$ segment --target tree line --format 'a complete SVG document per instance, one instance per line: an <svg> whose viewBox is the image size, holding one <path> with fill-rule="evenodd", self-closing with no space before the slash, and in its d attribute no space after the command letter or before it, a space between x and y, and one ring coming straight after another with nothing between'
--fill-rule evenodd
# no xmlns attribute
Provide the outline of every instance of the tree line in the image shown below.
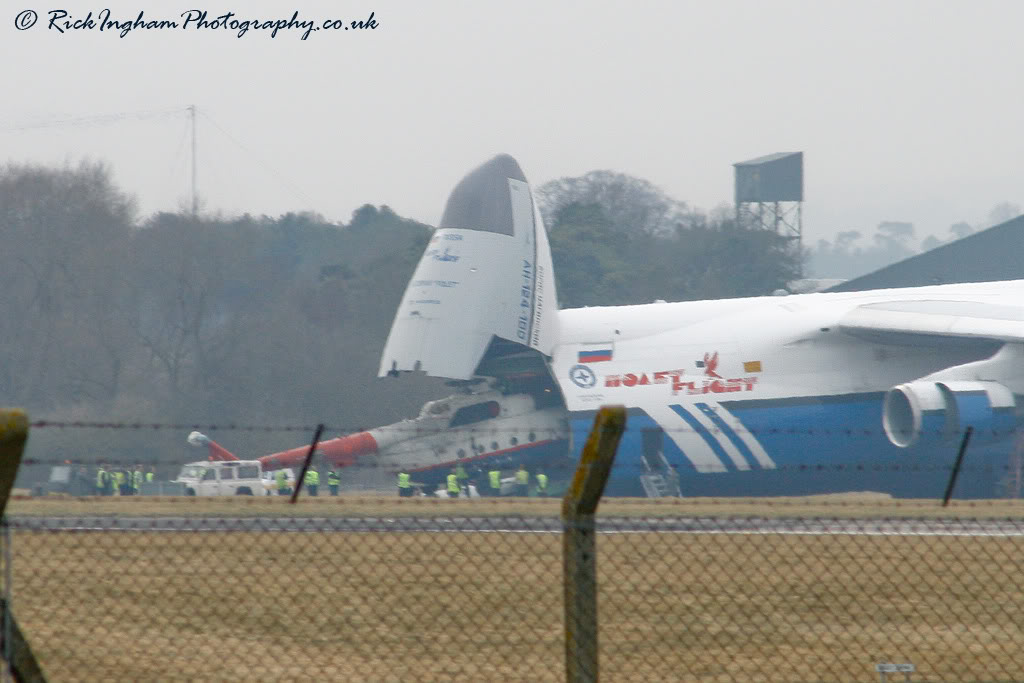
<svg viewBox="0 0 1024 683"><path fill-rule="evenodd" d="M987 219L973 226L963 221L951 224L946 234L941 236L929 235L919 241L913 223L897 221L884 221L878 224L874 233L868 236L860 230L847 230L839 232L832 240L818 240L816 244L807 250L806 258L809 272L817 277L848 279L861 276L902 260L1015 218L1023 212L1019 205L1004 201L997 204L990 210Z"/></svg>
<svg viewBox="0 0 1024 683"><path fill-rule="evenodd" d="M0 173L0 402L27 408L34 419L199 424L287 425L325 423L340 427L372 427L414 415L422 403L450 391L440 380L420 377L376 379L379 355L404 289L433 228L398 215L386 206L358 208L347 223L330 222L313 211L279 216L214 216L164 212L141 217L131 197L113 183L108 167L94 162L71 167L8 165ZM596 172L578 179L561 179L537 189L548 226L561 307L605 305L765 294L783 285L797 273L799 258L776 236L738 229L723 213L706 215L670 198L645 181L610 172ZM197 457L183 445L185 433L139 429L126 431L34 429L33 447L64 457L146 462ZM303 442L308 434L242 432L213 436L244 455L255 456Z"/></svg>

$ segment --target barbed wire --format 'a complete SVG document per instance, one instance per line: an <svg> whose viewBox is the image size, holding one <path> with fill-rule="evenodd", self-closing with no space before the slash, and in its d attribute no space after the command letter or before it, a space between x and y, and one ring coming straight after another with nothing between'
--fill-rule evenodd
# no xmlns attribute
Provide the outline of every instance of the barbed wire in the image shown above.
<svg viewBox="0 0 1024 683"><path fill-rule="evenodd" d="M229 423L223 424L179 423L163 423L139 421L97 421L37 420L29 423L30 427L36 429L54 428L59 429L102 429L143 431L144 430L165 430L182 431L186 430L268 432L314 432L316 425L256 425ZM347 431L366 431L364 427ZM341 429L329 428L333 431L345 431Z"/></svg>
<svg viewBox="0 0 1024 683"><path fill-rule="evenodd" d="M606 508L659 508L710 510L707 514L714 516L717 508L802 509L806 508L869 509L878 511L881 519L885 510L899 509L916 510L942 504L940 497L898 498L867 492L860 498L844 493L781 497L685 497L669 496L652 498L636 497L604 497L600 505ZM376 495L362 493L355 495L348 492L338 496L300 497L299 502L309 506L378 509L383 507L441 508L475 512L482 508L501 508L502 513L512 517L518 514L508 507L558 508L562 500L561 496L539 497L478 497L440 498L426 495L403 498L382 492ZM59 501L121 505L171 504L182 507L205 506L219 509L225 506L270 506L287 504L286 500L278 496L205 496L153 495L109 496L90 495L40 496L13 494L10 499L24 501ZM975 509L1005 509L1014 511L1024 507L1024 498L988 498L984 499L952 499L946 509L962 508ZM34 518L16 514L5 516L5 522L17 525L31 524ZM84 514L61 515L61 523L72 526L74 520L81 519ZM223 522L223 517L210 517L210 523ZM802 515L799 519L813 519Z"/></svg>
<svg viewBox="0 0 1024 683"><path fill-rule="evenodd" d="M773 467L753 468L744 471L762 474L796 472L819 472L823 473L842 472L906 472L910 473L947 472L952 471L953 463L924 464L920 463L901 463L894 461L872 461L862 462L799 463L777 464ZM99 464L118 465L143 465L147 467L179 467L195 461L187 461L180 458L149 460L117 457L112 455L96 458L25 458L20 462L24 466L79 466L94 467ZM470 469L483 469L467 457L457 461L384 463L360 462L340 468L349 471L372 471L397 472L400 468L412 471L431 469L448 469L460 462ZM984 464L961 464L960 472L1016 472L1017 468L1008 463L999 464L988 463ZM577 465L576 461L566 458L564 462L554 461L530 465L547 471L574 471ZM646 473L649 467L639 462L617 462L614 467L618 470L633 470ZM723 470L697 469L698 474L729 474ZM689 471L689 462L685 466L672 464L682 471ZM480 466L491 466L488 462Z"/></svg>
<svg viewBox="0 0 1024 683"><path fill-rule="evenodd" d="M559 533L566 529L595 528L589 522L583 523L548 515L524 518L496 516L477 518L456 517L460 524L440 526L438 517L328 517L320 518L277 516L242 518L208 517L162 517L124 518L91 514L57 517L6 517L0 521L0 527L15 530L60 532L121 531L215 531L395 532L414 531L470 533L485 531ZM612 514L595 519L597 532L704 533L728 532L739 533L765 533L812 532L821 535L840 535L879 532L898 536L934 535L938 533L983 533L988 536L1024 536L1024 518L974 518L915 515L853 519L829 514L768 518L750 515L690 517L664 516L645 518ZM431 505L452 505L458 502L438 499L425 499L421 501L402 500L401 505L414 505L420 502ZM664 503L673 507L708 506L707 502L680 501ZM1018 508L1021 501L982 501L989 504L974 507L1012 507L1006 503L1015 503ZM623 500L624 505L650 505L646 500ZM775 503L779 507L805 507L802 503ZM833 503L831 507L855 507L859 505ZM835 526L821 527L821 523L831 523ZM342 501L313 500L318 503ZM907 507L921 508L918 502Z"/></svg>
<svg viewBox="0 0 1024 683"><path fill-rule="evenodd" d="M29 423L33 429L102 429L136 431L167 431L253 432L266 433L289 432L315 432L316 425L262 425L227 423L167 423L136 421L85 421L37 420ZM727 430L716 427L697 429L692 427L632 426L627 425L624 432L713 434L786 435L825 436L886 436L885 429L875 429L858 426L841 426L817 428L777 427L731 427ZM448 433L469 434L521 434L525 432L535 432L544 436L565 438L569 431L556 428L549 424L502 427L484 426L429 427L398 423L376 427L345 427L325 425L325 431L344 435L377 430L425 436ZM1005 429L974 429L975 438L991 435L996 438L1008 438L1024 432L1018 426ZM926 438L951 439L962 437L963 433L939 429L915 432Z"/></svg>

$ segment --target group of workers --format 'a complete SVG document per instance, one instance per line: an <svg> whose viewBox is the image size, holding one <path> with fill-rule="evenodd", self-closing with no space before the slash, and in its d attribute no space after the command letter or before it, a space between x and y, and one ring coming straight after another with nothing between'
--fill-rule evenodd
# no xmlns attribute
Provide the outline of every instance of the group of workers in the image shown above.
<svg viewBox="0 0 1024 683"><path fill-rule="evenodd" d="M112 467L102 463L96 472L95 485L96 495L109 496L117 494L123 496L138 495L143 482L153 482L155 478L154 468L150 466L145 471L140 463L132 467ZM447 476L443 488L449 498L470 497L471 486L479 496L498 497L502 495L502 470L492 469L486 472L486 486L480 486L470 475L462 464L458 464ZM397 486L399 497L413 497L423 485L413 481L409 472L403 470L397 474ZM523 464L515 473L514 495L528 497L530 492L531 475ZM307 495L318 497L321 478L319 470L311 466L305 473L303 481ZM293 483L285 469L280 469L275 472L274 479L278 495L291 495ZM544 497L548 494L548 476L539 470L533 475L535 496ZM333 468L327 472L326 480L330 496L338 496L341 478L337 469ZM474 474L483 475L483 470L476 470Z"/></svg>
<svg viewBox="0 0 1024 683"><path fill-rule="evenodd" d="M486 474L487 485L480 487L460 462L447 476L443 488L448 498L471 497L471 492L474 488L478 496L498 497L502 495L502 471L498 469L491 469ZM529 496L531 475L524 465L520 465L515 475L514 495L524 497ZM400 497L411 497L421 485L412 481L408 471L399 471L397 481L398 493ZM549 477L539 469L534 476L536 484L534 490L538 497L545 497L548 492Z"/></svg>
<svg viewBox="0 0 1024 683"><path fill-rule="evenodd" d="M101 464L97 471L95 482L96 495L103 496L111 496L116 493L122 496L138 495L143 481L153 482L155 478L154 468L150 466L145 472L141 464L137 464L133 467L111 467L106 464Z"/></svg>
<svg viewBox="0 0 1024 683"><path fill-rule="evenodd" d="M310 467L305 473L303 481L307 495L318 497L320 481L320 472L314 467ZM287 471L279 468L275 474L275 479L278 495L292 495L291 481L289 481ZM326 478L330 495L337 496L340 488L340 473L334 468L329 470Z"/></svg>

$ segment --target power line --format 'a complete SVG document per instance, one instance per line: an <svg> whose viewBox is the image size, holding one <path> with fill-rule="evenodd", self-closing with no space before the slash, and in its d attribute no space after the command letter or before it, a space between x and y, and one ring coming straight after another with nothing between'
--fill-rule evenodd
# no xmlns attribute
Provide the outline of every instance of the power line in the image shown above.
<svg viewBox="0 0 1024 683"><path fill-rule="evenodd" d="M245 152L265 170L280 182L287 186L303 200L311 206L315 206L315 202L299 188L280 174L272 167L264 162L249 148L229 133L215 121L204 111L197 112L202 116L229 140Z"/></svg>
<svg viewBox="0 0 1024 683"><path fill-rule="evenodd" d="M28 122L9 126L4 126L1 130L14 131L20 131L58 127L108 125L118 123L128 119L144 119L179 115L188 110L187 108L176 107L151 110L146 110L134 112L122 112L75 117L45 121Z"/></svg>
<svg viewBox="0 0 1024 683"><path fill-rule="evenodd" d="M190 209L193 216L198 214L197 154L198 150L197 137L197 117L200 115L226 138L244 152L275 180L282 186L286 187L311 208L316 206L316 202L292 182L221 126L206 111L200 111L194 104L186 107L175 107L129 112L119 112L25 122L4 126L0 124L0 131L12 132L74 127L90 127L114 125L130 120L141 120L185 116L190 125L191 151L190 195Z"/></svg>

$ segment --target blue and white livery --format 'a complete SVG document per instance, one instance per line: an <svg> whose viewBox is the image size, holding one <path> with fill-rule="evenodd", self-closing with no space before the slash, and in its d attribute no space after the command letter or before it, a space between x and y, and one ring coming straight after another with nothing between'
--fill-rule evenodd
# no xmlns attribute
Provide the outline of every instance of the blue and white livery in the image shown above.
<svg viewBox="0 0 1024 683"><path fill-rule="evenodd" d="M365 462L433 486L453 474L485 491L490 472L510 475L522 465L533 474L543 470L554 484L571 474L598 407L609 403L627 406L628 420L606 493L614 495L787 495L870 490L912 497L941 497L968 427L972 436L955 494L960 497L996 497L1007 482L1024 480L1024 281L963 284L845 293L827 293L559 310L547 237L531 190L515 159L502 154L469 173L452 191L439 225L407 286L382 354L379 376L416 372L452 379L462 392L426 404L417 418L324 442L320 448L334 467ZM305 447L265 457L270 469L306 458ZM207 439L211 459L235 457Z"/></svg>
<svg viewBox="0 0 1024 683"><path fill-rule="evenodd" d="M438 229L407 290L382 354L380 376L416 371L466 382L460 401L473 405L482 390L491 401L528 400L532 408L518 411L495 432L491 421L452 422L431 437L452 445L421 474L442 474L465 457L480 467L560 467L570 473L599 405L622 404L630 415L607 491L624 495L791 495L869 489L916 497L939 497L968 426L973 432L957 496L993 497L1021 460L1024 383L1024 281L963 284L845 293L830 293L558 310L546 232L522 172L512 157L500 156L474 170L453 191ZM383 450L377 456L390 467L401 467L411 456ZM433 258L442 244L451 261ZM490 429L490 437L482 442L473 435Z"/></svg>

